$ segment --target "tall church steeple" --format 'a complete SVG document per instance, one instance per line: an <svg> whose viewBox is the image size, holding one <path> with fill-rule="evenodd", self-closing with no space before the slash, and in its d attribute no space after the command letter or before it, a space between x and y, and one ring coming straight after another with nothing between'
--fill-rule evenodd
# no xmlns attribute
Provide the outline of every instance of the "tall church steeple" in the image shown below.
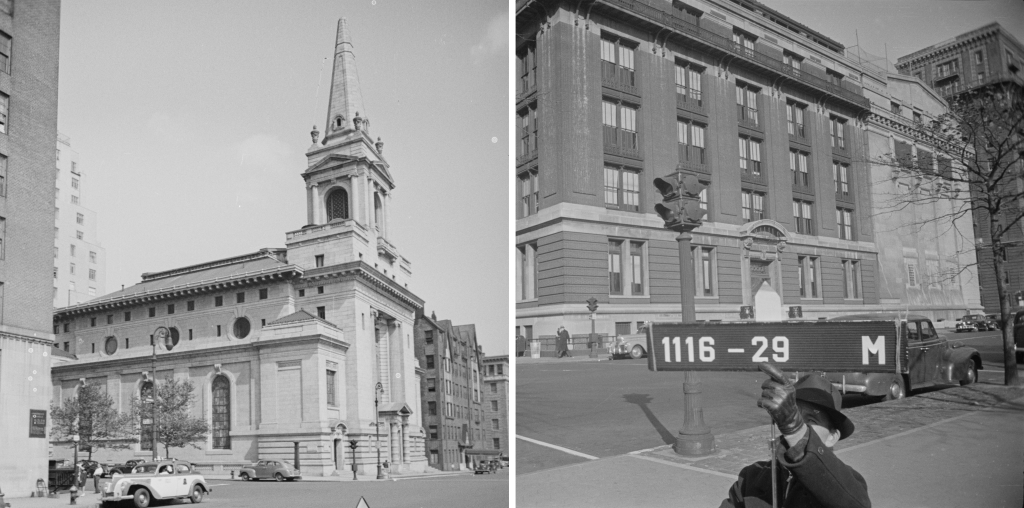
<svg viewBox="0 0 1024 508"><path fill-rule="evenodd" d="M349 33L346 18L341 18L338 22L331 89L329 100L328 114L323 144L327 145L333 140L353 130L367 130L366 113L363 106L358 75L353 47Z"/></svg>

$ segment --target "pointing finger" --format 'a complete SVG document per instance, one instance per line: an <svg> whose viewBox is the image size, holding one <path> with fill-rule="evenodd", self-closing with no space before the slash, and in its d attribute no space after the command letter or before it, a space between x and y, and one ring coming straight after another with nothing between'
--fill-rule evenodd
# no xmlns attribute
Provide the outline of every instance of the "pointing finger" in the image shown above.
<svg viewBox="0 0 1024 508"><path fill-rule="evenodd" d="M788 380L780 369L772 363L766 362L764 363L758 363L759 370L760 370L769 376L775 381L784 385L788 384Z"/></svg>

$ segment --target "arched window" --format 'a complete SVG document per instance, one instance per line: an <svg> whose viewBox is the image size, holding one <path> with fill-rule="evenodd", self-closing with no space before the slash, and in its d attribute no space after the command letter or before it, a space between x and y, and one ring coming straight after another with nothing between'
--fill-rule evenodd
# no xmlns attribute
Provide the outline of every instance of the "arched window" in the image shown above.
<svg viewBox="0 0 1024 508"><path fill-rule="evenodd" d="M152 450L152 429L153 403L152 399L153 395L153 383L148 381L141 384L140 395L140 401L143 407L140 424L141 429L140 436L140 450Z"/></svg>
<svg viewBox="0 0 1024 508"><path fill-rule="evenodd" d="M382 233L384 232L383 217L383 209L381 199L379 193L374 193L374 223L378 231Z"/></svg>
<svg viewBox="0 0 1024 508"><path fill-rule="evenodd" d="M220 375L214 378L212 386L213 401L212 404L212 427L213 449L230 449L230 437L229 435L231 426L230 417L230 383L226 376Z"/></svg>
<svg viewBox="0 0 1024 508"><path fill-rule="evenodd" d="M327 198L326 203L327 217L328 221L335 219L349 219L349 205L348 194L345 189L339 188L331 192Z"/></svg>

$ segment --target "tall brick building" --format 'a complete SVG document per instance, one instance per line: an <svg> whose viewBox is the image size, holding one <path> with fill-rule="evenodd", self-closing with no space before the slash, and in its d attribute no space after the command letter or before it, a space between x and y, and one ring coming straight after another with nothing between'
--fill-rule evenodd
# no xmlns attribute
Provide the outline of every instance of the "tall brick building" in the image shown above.
<svg viewBox="0 0 1024 508"><path fill-rule="evenodd" d="M510 380L509 359L508 355L490 357L484 357L483 361L484 369L483 374L484 390L484 424L486 431L485 449L497 455L508 457L510 450L509 442L510 432L508 420L509 410L509 394Z"/></svg>
<svg viewBox="0 0 1024 508"><path fill-rule="evenodd" d="M942 319L961 314L968 302L961 287L922 287L905 266L931 266L940 271L958 267L955 253L900 237L893 253L880 248L879 222L872 199L870 158L892 149L893 129L868 118L896 92L886 73L869 72L841 43L757 2L746 0L599 0L581 5L555 0L517 0L517 116L516 327L526 338L551 337L562 323L573 335L590 332L586 300L594 296L599 302L596 324L598 334L634 333L641 322L679 320L680 280L676 234L665 230L653 207L662 200L652 181L681 168L708 185L700 200L707 213L704 224L693 232L691 273L695 280L697 320L737 320L763 282L782 297L783 309L811 320L852 312L910 308ZM885 144L870 145L875 131L882 133Z"/></svg>
<svg viewBox="0 0 1024 508"><path fill-rule="evenodd" d="M78 153L71 148L70 138L58 133L56 153L57 161L56 168L57 178L55 190L56 209L55 214L55 226L53 296L53 307L62 307L86 301L106 293L106 251L98 241L96 213L85 206L87 181L80 165Z"/></svg>
<svg viewBox="0 0 1024 508"><path fill-rule="evenodd" d="M172 455L218 470L262 459L297 460L304 476L347 474L355 466L364 473L376 473L378 457L391 463L394 471L423 470L426 465L420 403L420 374L412 344L414 319L424 302L407 288L412 266L392 242L388 213L395 184L379 140L371 137L356 75L354 50L344 18L338 24L332 85L324 137L314 128L302 176L307 203L307 224L286 234L286 246L144 275L141 283L87 302L55 310L53 321L60 342L69 342L78 360L55 366L51 375L55 401L71 396L82 382L102 386L122 409L161 379L192 380L198 401L191 414L207 419L213 431L199 449L173 449ZM100 461L150 457L149 423L140 422L143 439L133 450L94 454ZM169 341L157 345L155 369L151 361L153 337L160 326L169 329ZM69 455L61 442L54 453Z"/></svg>
<svg viewBox="0 0 1024 508"><path fill-rule="evenodd" d="M429 466L441 470L455 470L473 467L473 457L484 445L482 383L482 350L477 341L475 325L452 325L451 320L437 320L435 315L427 316L421 312L417 316L414 335L416 355L423 370L423 380L421 392L424 424L426 431L425 449Z"/></svg>
<svg viewBox="0 0 1024 508"><path fill-rule="evenodd" d="M47 478L48 441L46 437L51 389L50 378L52 334L52 270L55 164L57 118L60 0L18 1L16 10L12 0L2 0L0 4L0 388L0 406L4 415L0 420L0 474L4 494L15 497L26 497L34 491L37 478Z"/></svg>
<svg viewBox="0 0 1024 508"><path fill-rule="evenodd" d="M1005 85L1016 89L1019 95L1024 88L1024 46L996 22L959 35L899 58L895 67L903 74L914 76L931 86L942 96L950 99L989 87ZM975 213L974 233L979 263L978 273L981 287L981 300L986 312L999 312L996 275L992 255L992 241L989 217L985 210ZM1024 223L1017 223L1005 233L1002 240L1006 251L1003 277L1013 305L1024 306L1024 263L1019 262L1024 256ZM1017 216L1023 203L1008 203L1007 217ZM1016 187L1015 193L1024 193L1024 180L1018 179L1007 184Z"/></svg>

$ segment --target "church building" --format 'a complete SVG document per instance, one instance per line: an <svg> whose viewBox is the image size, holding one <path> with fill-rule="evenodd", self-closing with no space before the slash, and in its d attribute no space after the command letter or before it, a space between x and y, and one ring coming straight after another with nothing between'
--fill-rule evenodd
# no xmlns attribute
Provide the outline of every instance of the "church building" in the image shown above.
<svg viewBox="0 0 1024 508"><path fill-rule="evenodd" d="M77 359L52 368L53 401L72 397L82 384L101 385L124 412L132 400L151 389L155 380L190 380L195 386L197 402L191 412L209 422L211 432L200 448L171 449L171 455L218 471L261 459L296 460L304 476L350 475L354 465L363 474L375 474L378 462L389 461L392 471L420 471L426 467L420 395L421 370L412 348L415 317L425 303L408 289L412 266L391 240L388 211L396 184L383 155L383 141L373 138L362 104L353 50L345 18L338 23L331 92L323 140L314 126L303 177L307 201L307 226L286 233L285 248L273 248L156 273L143 274L141 283L87 302L54 310L54 331L58 345L67 343ZM144 438L129 451L95 451L93 459L115 461L152 456L151 444ZM55 443L54 456L70 456L69 443ZM152 346L158 328L167 328L169 338ZM142 437L150 431L149 419L140 421Z"/></svg>

